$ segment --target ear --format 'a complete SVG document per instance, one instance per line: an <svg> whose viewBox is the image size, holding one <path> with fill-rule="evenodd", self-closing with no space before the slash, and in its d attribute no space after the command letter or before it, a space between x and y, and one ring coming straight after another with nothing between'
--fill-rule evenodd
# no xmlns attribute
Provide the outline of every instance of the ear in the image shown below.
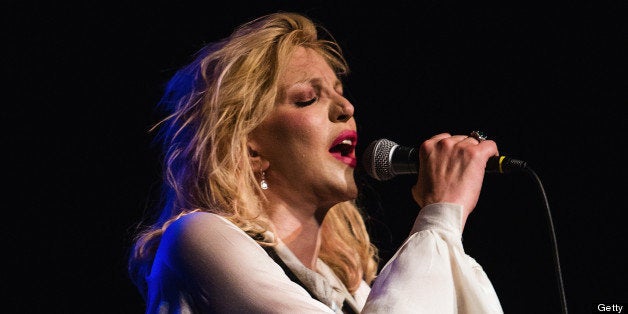
<svg viewBox="0 0 628 314"><path fill-rule="evenodd" d="M249 162L250 162L253 169L261 171L266 170L269 166L269 161L264 158L260 154L256 148L256 144L250 141L247 144L248 153L249 157Z"/></svg>

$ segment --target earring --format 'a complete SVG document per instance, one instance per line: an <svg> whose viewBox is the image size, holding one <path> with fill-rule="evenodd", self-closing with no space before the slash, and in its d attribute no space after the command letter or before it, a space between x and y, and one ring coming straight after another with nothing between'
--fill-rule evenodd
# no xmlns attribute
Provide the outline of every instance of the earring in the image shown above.
<svg viewBox="0 0 628 314"><path fill-rule="evenodd" d="M268 185L265 179L265 171L261 170L261 176L260 187L264 190L268 189Z"/></svg>

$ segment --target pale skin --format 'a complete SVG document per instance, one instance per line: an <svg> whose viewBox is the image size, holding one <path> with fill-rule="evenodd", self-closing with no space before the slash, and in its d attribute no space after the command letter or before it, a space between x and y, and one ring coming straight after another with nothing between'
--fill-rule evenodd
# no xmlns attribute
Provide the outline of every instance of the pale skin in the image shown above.
<svg viewBox="0 0 628 314"><path fill-rule="evenodd" d="M440 133L422 143L419 150L420 166L417 182L412 188L412 194L414 199L420 207L435 203L455 203L463 206L462 225L463 229L469 215L477 204L483 180L487 159L498 154L496 143L490 139L480 142L474 138L463 135L451 135L447 133Z"/></svg>
<svg viewBox="0 0 628 314"><path fill-rule="evenodd" d="M354 151L343 161L330 153L330 148L339 137L355 131L354 107L343 95L342 85L333 71L321 56L311 49L296 48L285 71L280 75L278 100L273 112L250 136L248 143L253 167L264 171L269 187L264 193L268 200L265 207L276 234L306 267L314 270L321 243L321 224L326 214L333 205L356 198L358 192L354 177L354 166L346 160L356 157ZM417 183L412 189L412 195L420 207L439 202L457 203L464 207L464 222L477 203L483 179L485 164L489 157L497 154L496 144L489 140L480 142L466 136L441 133L424 142L420 149L420 168Z"/></svg>

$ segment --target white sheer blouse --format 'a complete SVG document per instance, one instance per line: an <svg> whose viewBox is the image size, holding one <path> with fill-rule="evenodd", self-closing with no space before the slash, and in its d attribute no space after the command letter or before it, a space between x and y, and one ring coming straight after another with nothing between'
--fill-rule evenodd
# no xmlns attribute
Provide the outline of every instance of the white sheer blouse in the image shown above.
<svg viewBox="0 0 628 314"><path fill-rule="evenodd" d="M146 313L341 313L345 312L378 313L503 313L499 300L490 281L480 265L464 252L462 241L462 209L460 205L439 203L427 206L421 209L408 238L383 268L370 288L364 281L354 295L350 294L328 266L319 259L316 272L304 266L280 240L275 251L281 260L298 279L300 284L291 279L280 265L256 242L231 222L215 214L197 212L186 215L170 225L164 234L153 264L151 275L147 278L149 290Z"/></svg>

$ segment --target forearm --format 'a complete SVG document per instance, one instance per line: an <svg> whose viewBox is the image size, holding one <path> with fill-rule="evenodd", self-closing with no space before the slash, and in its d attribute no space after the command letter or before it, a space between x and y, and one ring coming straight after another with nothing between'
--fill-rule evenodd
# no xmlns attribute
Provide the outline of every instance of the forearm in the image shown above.
<svg viewBox="0 0 628 314"><path fill-rule="evenodd" d="M363 312L368 313L382 312L401 313L503 313L492 285L479 264L465 253L461 240L462 230L462 207L457 205L440 203L427 206L422 209L416 220L410 235L398 251L384 267L374 283Z"/></svg>

